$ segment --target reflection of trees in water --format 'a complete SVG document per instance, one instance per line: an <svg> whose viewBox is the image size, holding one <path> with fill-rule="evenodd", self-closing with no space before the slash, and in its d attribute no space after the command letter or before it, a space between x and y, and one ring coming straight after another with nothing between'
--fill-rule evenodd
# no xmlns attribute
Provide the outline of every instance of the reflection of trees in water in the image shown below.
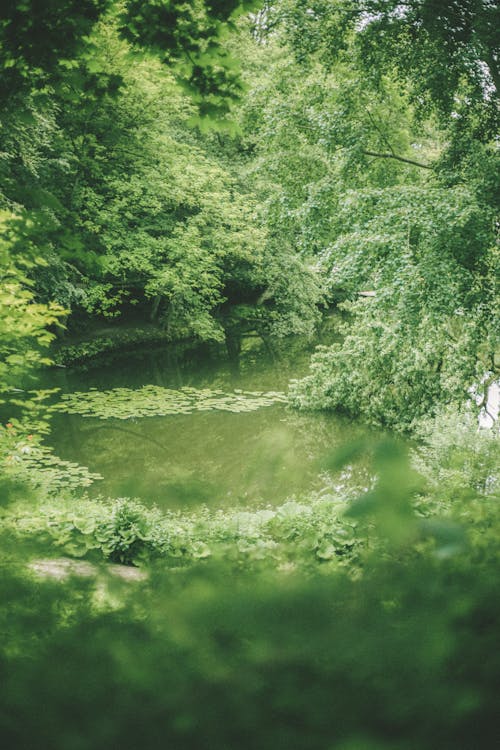
<svg viewBox="0 0 500 750"><path fill-rule="evenodd" d="M318 412L311 413L297 412L288 408L286 415L286 423L297 436L301 443L304 451L314 463L317 473L331 480L334 485L348 483L354 488L364 487L371 483L371 477L370 467L372 458L367 454L353 464L336 471L332 472L326 468L338 449L361 438L366 437L372 433L370 429L343 416Z"/></svg>
<svg viewBox="0 0 500 750"><path fill-rule="evenodd" d="M61 384L65 391L80 390L82 386L86 389L96 387L103 390L113 387L136 387L147 383L176 388L185 386L233 388L238 387L261 390L265 388L283 389L291 378L302 375L307 370L309 357L314 345L301 339L275 341L272 345L272 354L260 339L253 337L243 337L241 352L236 360L228 356L224 344L183 342L172 344L163 344L152 349L139 348L135 351L116 352L102 357L86 371L65 373L67 379Z"/></svg>
<svg viewBox="0 0 500 750"><path fill-rule="evenodd" d="M242 413L206 412L110 422L67 415L59 423L56 449L58 453L100 472L105 478L94 490L115 495L136 495L147 501L181 505L207 502L213 505L243 502L279 502L292 495L304 494L325 485L320 475L326 459L337 447L359 435L361 428L333 414L299 413L280 405ZM149 382L165 388L194 387L227 392L237 389L261 392L285 387L290 378L300 376L308 367L310 344L305 347L303 341L282 341L277 346L272 361L261 343L254 339L244 340L237 372L220 346L194 347L188 344L140 353L136 358L117 360L112 368L81 376L71 375L65 391L77 391L80 383L103 390L121 387L137 389ZM356 478L362 467L356 467Z"/></svg>
<svg viewBox="0 0 500 750"><path fill-rule="evenodd" d="M279 405L248 413L212 412L132 420L126 424L74 417L61 423L59 434L71 434L71 441L61 440L60 453L101 473L105 479L94 488L96 492L138 495L146 500L184 504L208 503L217 504L259 501L273 503L321 486L320 478L321 460L331 448L349 437L344 425L333 416L297 414Z"/></svg>
<svg viewBox="0 0 500 750"><path fill-rule="evenodd" d="M109 430L126 434L132 436L137 439L137 438L142 442L148 442L160 449L164 451L168 450L168 447L154 438L142 432L135 431L117 424L96 424L98 425L93 425L92 430L93 439L95 439L97 432L104 430Z"/></svg>

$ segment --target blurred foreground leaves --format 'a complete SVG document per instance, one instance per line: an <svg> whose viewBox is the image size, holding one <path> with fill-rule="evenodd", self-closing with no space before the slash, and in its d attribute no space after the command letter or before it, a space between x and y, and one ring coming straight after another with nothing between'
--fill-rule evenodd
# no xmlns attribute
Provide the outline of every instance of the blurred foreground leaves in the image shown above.
<svg viewBox="0 0 500 750"><path fill-rule="evenodd" d="M82 538L108 531L117 543L151 544L152 533L178 535L179 548L191 543L191 553L175 565L170 554L149 558L149 578L129 583L110 577L105 587L92 578L58 581L36 578L26 567L28 556L39 551L18 537L5 547L0 612L1 649L0 732L5 747L98 750L106 748L216 748L315 750L355 748L414 750L495 747L498 734L500 581L498 577L500 520L496 492L493 485L468 502L465 526L463 502L451 510L446 492L426 507L430 475L417 475L402 444L389 440L354 445L326 460L332 468L342 466L369 450L373 458L374 482L368 492L336 512L325 500L240 514L240 519L201 512L189 522L179 514L163 519L128 501L111 510L96 503L78 509L65 506ZM338 565L333 537L349 524L358 542L348 565ZM296 557L283 564L272 545L256 551L264 530ZM314 551L308 543L316 528L332 536ZM462 465L467 471L467 447L462 440ZM457 478L457 454L450 459Z"/></svg>
<svg viewBox="0 0 500 750"><path fill-rule="evenodd" d="M480 565L421 556L399 564L380 562L354 583L347 575L312 576L264 574L230 577L222 562L168 576L159 570L148 584L122 585L121 607L96 610L90 584L75 580L64 585L4 577L2 601L9 606L9 619L2 613L3 648L1 694L3 739L6 747L71 748L220 748L339 748L350 742L353 747L408 748L493 748L497 729L499 583L493 567L499 563L496 555Z"/></svg>

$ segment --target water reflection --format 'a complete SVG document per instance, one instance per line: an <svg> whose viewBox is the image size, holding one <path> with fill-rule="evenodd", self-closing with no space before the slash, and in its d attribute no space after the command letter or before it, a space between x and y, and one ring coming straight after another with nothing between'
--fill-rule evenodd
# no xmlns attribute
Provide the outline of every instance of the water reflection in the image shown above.
<svg viewBox="0 0 500 750"><path fill-rule="evenodd" d="M59 457L78 462L103 475L103 480L95 484L90 493L114 496L133 496L164 507L183 507L205 503L214 506L282 502L285 498L321 488L326 481L320 473L318 460L328 451L358 434L362 428L332 415L295 413L280 403L247 413L232 413L216 411L121 420L113 419L102 420L74 415L57 415L52 443ZM255 390L285 390L290 378L299 376L306 371L309 353L304 347L284 350L279 358L269 356L253 341L245 342L238 369L220 352L205 349L178 349L119 360L86 373L68 371L59 377L61 387L67 392L91 388L108 389L118 387L137 388L149 383L168 388L186 387Z"/></svg>

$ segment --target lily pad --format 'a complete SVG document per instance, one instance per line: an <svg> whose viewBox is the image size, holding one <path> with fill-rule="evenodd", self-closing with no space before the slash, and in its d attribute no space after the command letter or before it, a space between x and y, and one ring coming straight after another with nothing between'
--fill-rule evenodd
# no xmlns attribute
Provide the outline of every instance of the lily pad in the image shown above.
<svg viewBox="0 0 500 750"><path fill-rule="evenodd" d="M285 393L276 391L268 392L253 392L239 390L227 393L220 390L200 389L185 387L178 389L170 389L153 385L148 385L138 389L119 388L103 391L90 390L86 392L77 392L63 395L61 402L55 407L62 412L103 419L129 419L142 417L187 414L217 410L236 413L249 412L278 403L284 403L288 400Z"/></svg>

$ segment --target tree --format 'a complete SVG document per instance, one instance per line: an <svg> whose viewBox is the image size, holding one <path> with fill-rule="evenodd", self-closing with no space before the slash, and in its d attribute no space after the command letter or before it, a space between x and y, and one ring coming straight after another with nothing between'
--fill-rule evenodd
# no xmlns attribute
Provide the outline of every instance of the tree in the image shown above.
<svg viewBox="0 0 500 750"><path fill-rule="evenodd" d="M316 263L332 301L348 297L346 319L338 331L345 340L313 356L311 375L291 390L296 406L339 409L372 421L407 429L416 418L434 410L440 402L462 401L473 380L496 366L498 315L497 293L498 257L495 247L494 195L495 145L485 129L483 135L474 131L474 118L491 107L487 92L481 90L475 115L466 111L463 118L448 116L444 101L433 101L431 83L404 69L404 54L418 54L414 48L398 55L393 47L400 30L421 22L408 14L423 4L409 3L398 11L393 3L370 4L282 2L271 9L261 32L260 50L268 68L251 79L253 99L243 105L241 153L247 173L254 174L259 193L266 197L266 221L270 232ZM400 24L387 40L381 22ZM356 303L356 296L368 289L372 297ZM456 98L468 83L457 79Z"/></svg>
<svg viewBox="0 0 500 750"><path fill-rule="evenodd" d="M222 2L215 0L197 0L191 4L177 0L155 0L146 4L137 0L127 0L123 3L112 0L62 0L50 0L41 4L36 0L6 0L0 15L0 90L5 95L17 94L21 91L55 85L66 70L68 62L79 58L85 50L89 51L89 37L95 24L106 15L116 16L120 35L141 49L155 52L184 83L197 101L203 116L212 116L227 111L228 101L241 93L237 62L227 54L222 40L232 30L236 16L258 5L254 0L232 0Z"/></svg>

